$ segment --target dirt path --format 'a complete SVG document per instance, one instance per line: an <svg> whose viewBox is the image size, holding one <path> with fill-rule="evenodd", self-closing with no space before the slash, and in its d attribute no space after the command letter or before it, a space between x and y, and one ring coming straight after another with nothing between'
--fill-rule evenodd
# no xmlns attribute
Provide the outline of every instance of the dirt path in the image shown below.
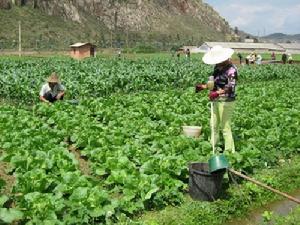
<svg viewBox="0 0 300 225"><path fill-rule="evenodd" d="M69 148L69 151L73 154L74 154L75 157L79 164L79 166L78 164L80 170L84 175L89 176L91 175L91 170L89 166L89 162L82 156L81 155L79 150L73 145L72 144Z"/></svg>
<svg viewBox="0 0 300 225"><path fill-rule="evenodd" d="M2 193L3 194L9 195L11 192L15 182L15 177L13 175L9 175L8 176L7 171L9 168L9 164L5 162L0 162L0 178L4 180L6 184Z"/></svg>

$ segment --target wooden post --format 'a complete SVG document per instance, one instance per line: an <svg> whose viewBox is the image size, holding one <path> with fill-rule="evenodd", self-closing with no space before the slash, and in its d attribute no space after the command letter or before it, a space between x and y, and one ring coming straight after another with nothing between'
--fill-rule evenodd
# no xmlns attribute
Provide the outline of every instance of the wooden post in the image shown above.
<svg viewBox="0 0 300 225"><path fill-rule="evenodd" d="M22 48L21 45L21 21L19 21L19 57L21 57Z"/></svg>

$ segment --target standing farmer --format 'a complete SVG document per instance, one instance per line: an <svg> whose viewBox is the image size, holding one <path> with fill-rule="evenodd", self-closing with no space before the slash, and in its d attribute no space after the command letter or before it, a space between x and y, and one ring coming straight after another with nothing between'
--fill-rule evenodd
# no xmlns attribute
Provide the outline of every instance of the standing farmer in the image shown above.
<svg viewBox="0 0 300 225"><path fill-rule="evenodd" d="M186 56L187 60L190 60L190 57L191 53L189 47L186 51Z"/></svg>
<svg viewBox="0 0 300 225"><path fill-rule="evenodd" d="M202 59L204 63L211 65L215 65L214 70L207 84L197 85L196 88L196 92L205 89L210 89L209 98L212 104L211 123L212 130L211 135L211 142L214 147L219 140L219 131L222 132L225 144L225 151L235 152L235 147L233 138L231 130L231 118L234 110L234 106L237 76L238 76L237 69L231 62L230 59L234 52L234 50L229 48L224 48L220 46L215 46L204 55Z"/></svg>
<svg viewBox="0 0 300 225"><path fill-rule="evenodd" d="M242 64L242 59L243 57L241 53L238 53L237 55L239 59L240 65Z"/></svg>
<svg viewBox="0 0 300 225"><path fill-rule="evenodd" d="M63 99L65 92L65 87L62 85L61 84L59 79L56 73L52 73L50 77L48 77L47 82L47 83L43 85L40 91L40 99L41 101L49 103L49 102L52 103L58 100L63 100Z"/></svg>
<svg viewBox="0 0 300 225"><path fill-rule="evenodd" d="M282 60L283 64L286 64L287 60L287 56L288 57L286 53L283 53L282 56Z"/></svg>

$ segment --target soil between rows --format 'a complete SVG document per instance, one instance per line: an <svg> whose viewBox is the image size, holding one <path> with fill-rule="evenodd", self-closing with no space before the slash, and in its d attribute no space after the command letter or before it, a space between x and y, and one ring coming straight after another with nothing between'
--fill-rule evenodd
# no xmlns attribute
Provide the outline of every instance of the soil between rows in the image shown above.
<svg viewBox="0 0 300 225"><path fill-rule="evenodd" d="M85 158L81 156L80 152L74 145L70 145L69 147L69 151L73 154L78 162L79 170L84 174L82 175L90 176L91 174L91 170L89 164L89 163Z"/></svg>
<svg viewBox="0 0 300 225"><path fill-rule="evenodd" d="M13 175L9 175L7 172L9 169L9 163L3 162L0 161L0 178L4 180L5 181L5 185L4 188L1 193L7 195L9 195L12 191L12 189L14 185L15 181L15 177Z"/></svg>

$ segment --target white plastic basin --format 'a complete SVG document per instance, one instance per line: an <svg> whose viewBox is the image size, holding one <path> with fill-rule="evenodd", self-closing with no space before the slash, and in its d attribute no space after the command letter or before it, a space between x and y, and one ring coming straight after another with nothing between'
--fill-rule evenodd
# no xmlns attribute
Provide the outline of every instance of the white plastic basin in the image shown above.
<svg viewBox="0 0 300 225"><path fill-rule="evenodd" d="M194 137L196 138L200 136L202 127L200 126L182 126L183 132L185 136L190 137Z"/></svg>

